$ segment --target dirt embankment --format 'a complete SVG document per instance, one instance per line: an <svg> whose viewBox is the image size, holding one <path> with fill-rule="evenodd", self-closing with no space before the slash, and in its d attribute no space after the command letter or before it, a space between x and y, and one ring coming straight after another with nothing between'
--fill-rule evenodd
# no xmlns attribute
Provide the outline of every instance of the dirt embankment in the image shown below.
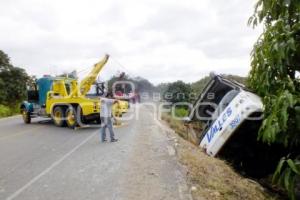
<svg viewBox="0 0 300 200"><path fill-rule="evenodd" d="M176 131L168 131L171 135L170 137L174 139L174 143L179 161L186 167L188 183L191 189L193 199L198 200L212 200L210 199L219 200L229 199L234 200L247 199L251 200L272 199L281 199L275 195L270 193L258 183L250 179L245 178L233 170L233 168L227 163L225 161L207 156L201 149L179 136L180 134L175 134L181 129L185 129L179 125L181 124L174 124L172 121L171 128ZM170 127L170 123L164 122L166 126Z"/></svg>

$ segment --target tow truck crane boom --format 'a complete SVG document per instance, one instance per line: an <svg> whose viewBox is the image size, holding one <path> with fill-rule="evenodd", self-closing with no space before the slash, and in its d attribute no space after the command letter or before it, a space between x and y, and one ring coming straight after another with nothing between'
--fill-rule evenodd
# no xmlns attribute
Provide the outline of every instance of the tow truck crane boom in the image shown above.
<svg viewBox="0 0 300 200"><path fill-rule="evenodd" d="M95 82L98 75L104 66L107 62L109 58L109 55L106 54L104 58L99 62L95 64L93 69L92 70L80 83L80 94L83 96L85 96L90 89L91 87L94 83Z"/></svg>

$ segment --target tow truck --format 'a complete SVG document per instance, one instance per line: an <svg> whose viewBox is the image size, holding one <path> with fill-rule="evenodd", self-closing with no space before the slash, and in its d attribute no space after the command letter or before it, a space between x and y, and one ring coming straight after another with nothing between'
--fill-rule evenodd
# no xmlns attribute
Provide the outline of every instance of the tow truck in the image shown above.
<svg viewBox="0 0 300 200"><path fill-rule="evenodd" d="M32 88L27 91L28 97L26 101L22 102L20 109L23 119L25 123L31 123L31 118L42 117L51 118L54 122L55 125L61 127L66 125L70 128L74 128L89 123L101 123L100 118L100 102L99 98L92 98L87 95L91 88L95 83L97 77L100 72L109 59L109 55L106 55L102 60L95 64L93 68L87 76L78 85L77 79L74 78L45 76L39 79L33 84ZM118 110L118 105L113 106L113 113L119 116L122 111Z"/></svg>

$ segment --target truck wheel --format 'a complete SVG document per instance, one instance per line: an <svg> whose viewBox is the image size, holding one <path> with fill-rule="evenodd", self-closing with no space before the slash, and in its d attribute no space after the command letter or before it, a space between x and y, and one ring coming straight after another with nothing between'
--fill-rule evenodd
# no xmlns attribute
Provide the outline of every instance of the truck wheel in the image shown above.
<svg viewBox="0 0 300 200"><path fill-rule="evenodd" d="M74 129L77 125L77 118L75 108L71 107L67 109L66 112L65 117L66 115L66 122L68 127L72 129Z"/></svg>
<svg viewBox="0 0 300 200"><path fill-rule="evenodd" d="M31 123L31 117L29 112L24 108L21 110L21 112L23 119L24 123L28 124Z"/></svg>
<svg viewBox="0 0 300 200"><path fill-rule="evenodd" d="M55 107L53 113L53 120L55 125L59 127L63 127L65 124L65 119L64 121L65 116L64 113L65 115L63 108L58 106L59 107Z"/></svg>

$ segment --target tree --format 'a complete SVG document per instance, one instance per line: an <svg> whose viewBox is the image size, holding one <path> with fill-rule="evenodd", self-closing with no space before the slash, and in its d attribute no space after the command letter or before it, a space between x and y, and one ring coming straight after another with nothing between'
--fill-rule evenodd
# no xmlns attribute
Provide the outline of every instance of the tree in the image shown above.
<svg viewBox="0 0 300 200"><path fill-rule="evenodd" d="M10 63L10 59L9 59L8 55L1 50L0 51L0 71L7 70L12 67Z"/></svg>
<svg viewBox="0 0 300 200"><path fill-rule="evenodd" d="M168 84L167 89L163 95L165 100L171 102L171 103L184 102L190 102L190 93L192 92L191 85L189 84L187 84L182 81L175 81L177 82L170 83Z"/></svg>
<svg viewBox="0 0 300 200"><path fill-rule="evenodd" d="M194 93L198 95L202 92L204 88L211 79L211 77L209 76L205 76L205 77L191 84L191 87Z"/></svg>
<svg viewBox="0 0 300 200"><path fill-rule="evenodd" d="M265 117L259 132L258 138L267 144L280 143L289 149L290 153L286 158L282 158L273 177L274 183L284 187L288 192L290 198L295 200L295 185L300 175L300 158L299 154L300 134L300 83L299 78L300 62L300 0L258 0L253 16L249 18L249 23L255 27L258 23L262 23L264 27L264 31L255 44L252 53L251 65L252 67L249 77L249 86L262 96L265 109L264 113Z"/></svg>
<svg viewBox="0 0 300 200"><path fill-rule="evenodd" d="M10 106L14 106L19 102L25 98L26 94L26 83L30 80L27 74L24 69L16 67L13 66L10 62L10 60L8 56L4 52L0 50L0 104L8 105Z"/></svg>
<svg viewBox="0 0 300 200"><path fill-rule="evenodd" d="M168 87L168 83L160 83L156 86L155 87L155 92L160 93L161 96L163 96L163 95L166 91Z"/></svg>

